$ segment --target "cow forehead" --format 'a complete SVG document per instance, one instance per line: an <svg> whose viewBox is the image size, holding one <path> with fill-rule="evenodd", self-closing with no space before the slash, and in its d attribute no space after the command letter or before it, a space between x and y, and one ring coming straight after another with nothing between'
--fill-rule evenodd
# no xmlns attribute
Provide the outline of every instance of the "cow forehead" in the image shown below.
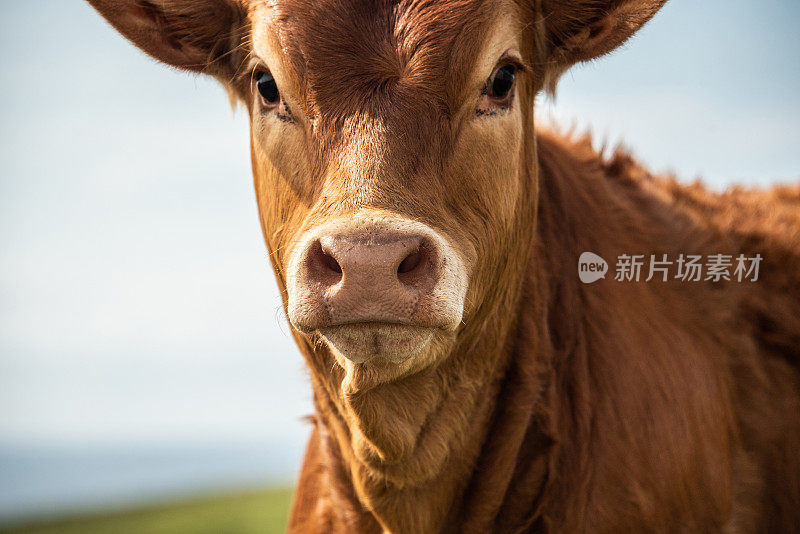
<svg viewBox="0 0 800 534"><path fill-rule="evenodd" d="M269 15L254 22L277 39L286 65L297 86L302 88L303 105L308 113L320 119L339 120L355 114L378 116L395 109L407 115L420 112L449 115L458 101L454 91L474 64L476 54L506 0L272 0L266 4ZM411 106L421 109L404 109Z"/></svg>

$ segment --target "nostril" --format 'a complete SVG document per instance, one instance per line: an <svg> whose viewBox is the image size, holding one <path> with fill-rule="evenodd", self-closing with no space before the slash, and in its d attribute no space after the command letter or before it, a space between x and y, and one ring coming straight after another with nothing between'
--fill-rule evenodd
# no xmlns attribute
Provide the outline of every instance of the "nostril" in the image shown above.
<svg viewBox="0 0 800 534"><path fill-rule="evenodd" d="M414 252L408 255L399 265L397 270L398 274L405 274L409 273L414 270L419 266L422 261L424 254L422 247Z"/></svg>
<svg viewBox="0 0 800 534"><path fill-rule="evenodd" d="M334 257L324 251L324 249L321 249L320 258L324 266L328 268L329 270L338 274L342 273L341 267Z"/></svg>
<svg viewBox="0 0 800 534"><path fill-rule="evenodd" d="M412 287L421 290L435 283L438 277L436 264L438 264L437 251L430 243L423 239L417 246L406 248L412 252L409 252L398 265L396 273L397 278L403 286Z"/></svg>
<svg viewBox="0 0 800 534"><path fill-rule="evenodd" d="M335 284L342 276L342 268L338 261L325 248L319 240L312 244L308 256L312 273L316 273L311 276L315 278L319 281L328 284Z"/></svg>
<svg viewBox="0 0 800 534"><path fill-rule="evenodd" d="M417 249L412 252L402 260L398 267L397 272L399 278L406 283L410 283L424 273L428 271L426 267L430 260L430 253L423 242Z"/></svg>

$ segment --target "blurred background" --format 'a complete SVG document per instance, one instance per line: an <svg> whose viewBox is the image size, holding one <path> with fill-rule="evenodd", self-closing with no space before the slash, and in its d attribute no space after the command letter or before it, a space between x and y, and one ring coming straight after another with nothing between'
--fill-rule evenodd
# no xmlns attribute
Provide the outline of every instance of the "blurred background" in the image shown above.
<svg viewBox="0 0 800 534"><path fill-rule="evenodd" d="M0 403L0 528L65 517L104 514L86 523L76 519L41 527L16 527L29 532L280 532L309 429L301 417L312 412L310 388L301 358L292 341L260 233L251 179L246 112L231 110L225 93L215 82L160 66L125 41L83 2L0 1ZM579 132L591 130L597 147L623 143L654 171L671 171L687 182L699 177L718 190L736 182L759 187L800 178L800 4L795 0L672 0L650 24L622 49L597 62L576 69L564 76L555 101L542 97L538 103L539 120ZM140 510L110 515L107 510Z"/></svg>

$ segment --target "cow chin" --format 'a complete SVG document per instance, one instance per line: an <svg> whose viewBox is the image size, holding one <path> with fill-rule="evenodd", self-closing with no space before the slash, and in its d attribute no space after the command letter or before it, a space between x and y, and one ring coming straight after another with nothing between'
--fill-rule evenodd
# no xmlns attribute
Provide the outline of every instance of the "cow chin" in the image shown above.
<svg viewBox="0 0 800 534"><path fill-rule="evenodd" d="M320 328L320 334L340 363L344 362L343 358L355 364L361 364L376 359L383 359L394 364L401 364L418 355L427 347L436 332L433 328L400 324L359 323L340 325Z"/></svg>
<svg viewBox="0 0 800 534"><path fill-rule="evenodd" d="M441 329L414 325L383 323L360 323L320 328L318 338L329 351L335 361L344 372L340 386L343 393L349 395L364 393L385 384L389 384L420 372L432 366L448 352L455 334Z"/></svg>

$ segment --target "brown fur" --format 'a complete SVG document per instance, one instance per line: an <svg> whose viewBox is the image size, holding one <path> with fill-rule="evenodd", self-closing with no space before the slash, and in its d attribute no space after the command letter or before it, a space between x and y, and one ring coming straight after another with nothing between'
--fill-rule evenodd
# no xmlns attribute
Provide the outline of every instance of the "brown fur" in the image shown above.
<svg viewBox="0 0 800 534"><path fill-rule="evenodd" d="M201 5L227 8L230 16L207 18L210 11L172 0L91 0L113 24L146 51L171 64L190 69L188 58L210 58L203 70L223 80L233 95L247 105L252 121L252 159L262 227L286 305L286 265L300 234L324 222L365 210L383 210L422 222L444 234L463 256L471 271L462 325L454 335L438 334L425 355L405 366L371 361L357 366L347 386L342 367L319 336L293 333L310 369L317 412L292 511L289 532L792 532L800 520L800 186L718 194L651 175L623 152L604 160L587 142L533 129L533 98L573 63L594 58L618 46L657 11L663 0L408 0L280 0L247 3L207 0ZM577 279L577 257L586 250L612 261L620 254L762 254L759 282L615 282L610 278L585 286ZM491 62L509 46L528 64L519 74L513 106L475 119L477 98ZM259 106L251 76L268 58L284 99L281 123ZM229 48L221 54L215 34L232 26ZM198 36L184 31L186 21L201 25Z"/></svg>

